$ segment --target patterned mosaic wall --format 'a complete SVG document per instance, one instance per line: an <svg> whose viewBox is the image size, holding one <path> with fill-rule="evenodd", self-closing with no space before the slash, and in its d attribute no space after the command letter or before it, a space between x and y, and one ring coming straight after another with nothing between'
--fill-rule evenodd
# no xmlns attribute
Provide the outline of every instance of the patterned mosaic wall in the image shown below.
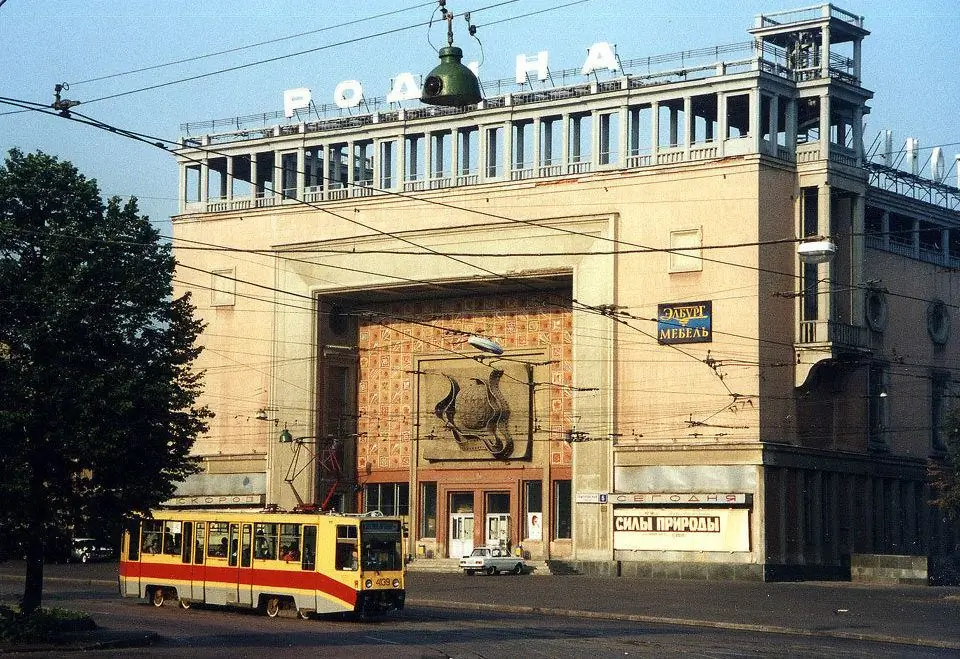
<svg viewBox="0 0 960 659"><path fill-rule="evenodd" d="M507 352L533 349L544 350L550 363L538 371L537 381L544 381L542 375L545 371L552 386L543 388L548 392L548 408L535 410L536 440L549 442L549 458L553 466L569 466L571 459L570 445L563 439L563 433L571 427L572 401L569 387L572 383L572 321L569 296L554 292L543 298L527 294L417 301L372 307L382 315L376 322L362 321L359 332L360 372L358 399L359 414L358 467L360 474L386 470L409 469L416 409L414 397L415 360L422 356L476 352L465 341L465 335L450 330L480 334L495 339Z"/></svg>

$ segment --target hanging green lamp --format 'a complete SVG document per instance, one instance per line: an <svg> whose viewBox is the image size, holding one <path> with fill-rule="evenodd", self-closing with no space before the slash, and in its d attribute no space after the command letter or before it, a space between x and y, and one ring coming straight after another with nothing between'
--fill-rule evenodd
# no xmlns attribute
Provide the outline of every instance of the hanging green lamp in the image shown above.
<svg viewBox="0 0 960 659"><path fill-rule="evenodd" d="M448 24L448 45L440 49L439 54L440 62L427 76L424 82L421 98L422 103L443 106L463 107L479 103L482 99L478 77L468 67L462 64L463 50L453 45L453 35L452 26L453 14L445 9L441 3L441 9Z"/></svg>

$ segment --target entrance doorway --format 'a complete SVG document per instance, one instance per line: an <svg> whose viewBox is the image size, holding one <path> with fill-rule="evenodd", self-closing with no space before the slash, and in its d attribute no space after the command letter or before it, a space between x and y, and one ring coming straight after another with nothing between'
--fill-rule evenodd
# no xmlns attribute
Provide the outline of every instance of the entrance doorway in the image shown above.
<svg viewBox="0 0 960 659"><path fill-rule="evenodd" d="M469 555L473 549L474 513L452 513L450 516L450 531L449 556L458 558Z"/></svg>
<svg viewBox="0 0 960 659"><path fill-rule="evenodd" d="M466 493L453 493L450 497L450 526L448 548L448 555L452 558L457 558L468 555L473 551L474 520L473 505L473 492Z"/></svg>
<svg viewBox="0 0 960 659"><path fill-rule="evenodd" d="M485 524L484 531L485 541L487 545L499 546L508 549L511 538L510 497L508 493L496 492L488 492L486 496Z"/></svg>
<svg viewBox="0 0 960 659"><path fill-rule="evenodd" d="M499 513L497 514L486 514L486 536L485 541L487 545L491 545L504 547L508 547L510 523L510 514Z"/></svg>

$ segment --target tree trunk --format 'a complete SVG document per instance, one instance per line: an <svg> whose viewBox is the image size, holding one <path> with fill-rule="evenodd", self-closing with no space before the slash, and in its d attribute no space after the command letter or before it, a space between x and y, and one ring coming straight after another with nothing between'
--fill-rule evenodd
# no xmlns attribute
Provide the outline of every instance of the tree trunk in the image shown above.
<svg viewBox="0 0 960 659"><path fill-rule="evenodd" d="M42 533L34 532L28 536L26 548L26 566L24 591L21 603L21 613L29 614L40 608L42 599L44 564L44 542Z"/></svg>

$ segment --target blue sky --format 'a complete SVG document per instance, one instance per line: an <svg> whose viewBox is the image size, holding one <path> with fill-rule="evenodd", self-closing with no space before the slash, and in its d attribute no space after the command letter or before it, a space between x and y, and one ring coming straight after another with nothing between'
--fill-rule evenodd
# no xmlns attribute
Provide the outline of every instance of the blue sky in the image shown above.
<svg viewBox="0 0 960 659"><path fill-rule="evenodd" d="M433 45L443 45L446 30L438 22L429 33L425 26L436 4L420 0L380 0L364 3L323 0L274 2L247 0L7 0L0 5L0 37L4 46L0 77L0 96L50 104L55 83L71 84L64 97L84 102L76 110L109 124L163 138L177 139L181 123L282 110L284 89L309 87L316 103L332 103L333 90L341 80L359 79L367 96L385 96L392 78L401 72L426 73L437 63ZM481 59L480 46L467 36L461 13L470 10L483 46L482 80L512 77L516 55L548 50L552 70L581 67L588 47L599 40L616 44L620 58L629 59L746 41L755 15L814 5L805 1L590 0L567 6L572 0L448 0L448 8L456 14L455 37L469 61ZM896 148L910 135L920 139L922 163L935 145L943 145L952 184L957 181L953 155L960 152L960 76L957 72L956 38L960 31L960 9L956 1L836 2L840 8L862 15L871 34L864 43L863 85L875 92L864 135L868 146L880 130L893 129ZM0 106L0 149L40 150L73 162L84 174L97 179L104 195L138 196L141 209L164 227L166 218L177 211L177 170L173 157L147 145L61 119L32 112L8 113L12 108ZM193 80L136 93L130 91L199 76ZM210 76L220 70L276 58L272 61ZM145 67L157 68L95 80ZM213 57L200 57L229 49L240 49ZM158 65L199 57L170 67ZM279 57L308 50L315 51L293 57ZM269 45L242 48L274 39Z"/></svg>

